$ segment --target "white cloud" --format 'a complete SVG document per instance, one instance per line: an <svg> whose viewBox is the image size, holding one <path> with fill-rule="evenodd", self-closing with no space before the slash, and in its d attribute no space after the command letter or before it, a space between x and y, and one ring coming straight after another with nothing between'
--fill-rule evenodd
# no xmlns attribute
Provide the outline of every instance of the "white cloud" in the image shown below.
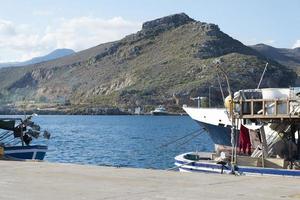
<svg viewBox="0 0 300 200"><path fill-rule="evenodd" d="M292 48L295 48L300 47L300 38L298 41L297 39Z"/></svg>
<svg viewBox="0 0 300 200"><path fill-rule="evenodd" d="M60 25L56 27L48 27L45 35L43 36L42 41L46 43L54 44L58 48L66 47L71 48L75 50L81 50L102 43L119 39L130 33L137 31L140 27L140 24L124 20L124 19L120 17L116 17L111 19L106 20L98 18L86 17L80 17L69 20L62 19Z"/></svg>
<svg viewBox="0 0 300 200"><path fill-rule="evenodd" d="M232 34L228 34L230 35L242 42L244 43L242 44L249 45L254 45L262 43L264 44L273 46L276 45L276 40L272 39L259 39L254 37L250 37L246 38L239 36L241 35L237 35L233 33Z"/></svg>
<svg viewBox="0 0 300 200"><path fill-rule="evenodd" d="M36 16L48 16L53 14L53 12L48 10L37 10L32 13L32 14Z"/></svg>
<svg viewBox="0 0 300 200"><path fill-rule="evenodd" d="M41 56L41 55L40 51L31 51L23 54L22 55L19 60L20 61L24 61L32 59L30 58Z"/></svg>
<svg viewBox="0 0 300 200"><path fill-rule="evenodd" d="M242 42L246 45L253 45L258 43L256 38L247 38L245 39L238 39L242 41L244 41ZM234 37L237 38L239 37Z"/></svg>
<svg viewBox="0 0 300 200"><path fill-rule="evenodd" d="M275 40L269 39L270 40L266 40L262 42L262 43L273 46L275 44Z"/></svg>
<svg viewBox="0 0 300 200"><path fill-rule="evenodd" d="M53 50L59 48L70 48L76 51L82 50L103 43L120 39L126 35L135 32L140 29L141 24L139 23L126 20L121 17L116 17L109 19L105 19L90 17L79 17L77 18L56 20L56 24L45 27L43 31L37 31L35 28L28 24L19 24L17 25L10 21L0 20L0 62L25 60L48 53Z"/></svg>
<svg viewBox="0 0 300 200"><path fill-rule="evenodd" d="M6 35L11 35L15 34L15 28L12 22L5 20L1 20L0 18L0 34L1 36Z"/></svg>

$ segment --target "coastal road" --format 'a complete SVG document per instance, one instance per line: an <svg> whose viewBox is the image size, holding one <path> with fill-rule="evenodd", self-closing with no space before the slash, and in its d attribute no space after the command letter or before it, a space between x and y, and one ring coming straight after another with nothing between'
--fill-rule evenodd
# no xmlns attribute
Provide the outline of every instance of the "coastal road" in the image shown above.
<svg viewBox="0 0 300 200"><path fill-rule="evenodd" d="M116 199L121 200L156 200L209 199L251 200L256 199L279 199L290 200L300 199L300 178L276 177L253 177L226 175L190 173L183 173L159 170L138 169L128 168L118 168L83 165L50 163L44 162L28 162L0 161L0 199L7 200L78 200Z"/></svg>

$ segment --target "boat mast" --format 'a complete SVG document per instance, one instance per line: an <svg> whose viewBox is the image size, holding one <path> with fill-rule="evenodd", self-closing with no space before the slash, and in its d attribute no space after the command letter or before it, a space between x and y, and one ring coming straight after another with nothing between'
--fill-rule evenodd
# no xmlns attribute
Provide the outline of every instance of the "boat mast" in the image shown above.
<svg viewBox="0 0 300 200"><path fill-rule="evenodd" d="M217 76L218 80L217 78L219 86L221 93L223 101L224 104L225 102L225 98L224 94L221 83L219 73L217 73Z"/></svg>
<svg viewBox="0 0 300 200"><path fill-rule="evenodd" d="M227 89L230 97L231 95L232 98L233 100L233 98L230 85L229 82L228 76L224 69L222 69L222 66L221 68L220 63L217 64L217 69L219 69L221 71L225 78L227 85Z"/></svg>
<svg viewBox="0 0 300 200"><path fill-rule="evenodd" d="M259 89L262 81L265 73L267 69L268 63L268 61L265 66L264 70L260 79L259 84L258 83L257 89Z"/></svg>
<svg viewBox="0 0 300 200"><path fill-rule="evenodd" d="M227 73L225 71L220 65L220 60L217 60L216 62L216 66L219 71L224 75L227 84L227 88L230 98L231 98L230 105L230 113L232 125L231 132L231 142L232 148L231 157L232 173L234 173L236 161L236 157L237 139L237 134L236 132L238 123L234 115L233 108L233 94L232 94L230 85Z"/></svg>

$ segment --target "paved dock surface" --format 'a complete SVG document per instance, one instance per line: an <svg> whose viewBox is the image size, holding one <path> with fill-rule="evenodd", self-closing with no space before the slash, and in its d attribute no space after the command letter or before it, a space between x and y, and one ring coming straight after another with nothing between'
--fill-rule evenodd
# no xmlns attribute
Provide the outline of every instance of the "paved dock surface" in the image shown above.
<svg viewBox="0 0 300 200"><path fill-rule="evenodd" d="M184 173L156 170L91 166L68 164L57 164L53 163L0 161L0 199L7 200L72 200L81 199L94 200L98 199L139 200L150 200L215 199L219 199L242 200L247 199L251 200L256 199L282 199L286 200L291 199L300 199L300 178L274 177L251 177L211 174L189 173Z"/></svg>

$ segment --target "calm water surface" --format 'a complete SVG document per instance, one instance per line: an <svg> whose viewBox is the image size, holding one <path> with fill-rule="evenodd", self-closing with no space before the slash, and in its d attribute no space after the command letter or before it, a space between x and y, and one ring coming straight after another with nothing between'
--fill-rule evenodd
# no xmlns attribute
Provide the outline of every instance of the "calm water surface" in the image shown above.
<svg viewBox="0 0 300 200"><path fill-rule="evenodd" d="M40 124L42 128L50 131L52 135L48 143L49 147L49 151L45 159L50 162L74 163L100 165L119 166L146 168L153 168L164 169L173 167L174 156L187 151L211 151L214 145L206 133L192 139L188 137L166 147L161 147L161 145L168 143L192 132L200 129L196 123L188 116L37 116L33 120Z"/></svg>

